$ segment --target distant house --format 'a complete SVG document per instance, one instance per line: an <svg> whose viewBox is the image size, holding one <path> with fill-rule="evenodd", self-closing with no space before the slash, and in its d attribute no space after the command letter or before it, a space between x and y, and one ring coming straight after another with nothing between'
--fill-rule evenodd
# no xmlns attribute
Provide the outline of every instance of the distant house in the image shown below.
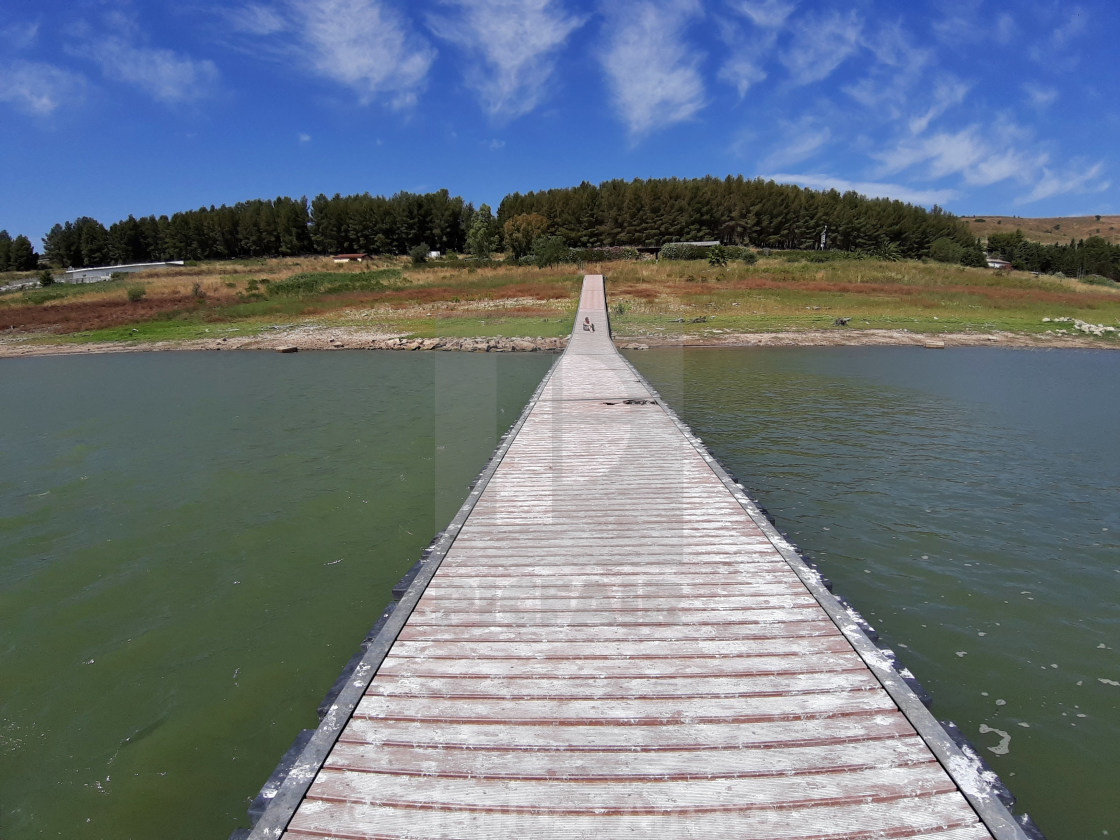
<svg viewBox="0 0 1120 840"><path fill-rule="evenodd" d="M354 254L340 254L333 257L333 262L337 264L342 264L354 262L361 263L370 258L369 255L364 253L356 253Z"/></svg>
<svg viewBox="0 0 1120 840"><path fill-rule="evenodd" d="M999 270L1010 270L1012 267L1011 263L1005 260L990 257L986 260L988 268Z"/></svg>

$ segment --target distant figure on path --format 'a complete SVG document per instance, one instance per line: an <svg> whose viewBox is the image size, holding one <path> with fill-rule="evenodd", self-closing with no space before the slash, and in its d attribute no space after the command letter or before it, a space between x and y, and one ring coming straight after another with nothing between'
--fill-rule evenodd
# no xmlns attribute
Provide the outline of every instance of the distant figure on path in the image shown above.
<svg viewBox="0 0 1120 840"><path fill-rule="evenodd" d="M594 332L595 328L594 323L590 322L589 317L585 316L583 327L583 331L589 331Z"/></svg>

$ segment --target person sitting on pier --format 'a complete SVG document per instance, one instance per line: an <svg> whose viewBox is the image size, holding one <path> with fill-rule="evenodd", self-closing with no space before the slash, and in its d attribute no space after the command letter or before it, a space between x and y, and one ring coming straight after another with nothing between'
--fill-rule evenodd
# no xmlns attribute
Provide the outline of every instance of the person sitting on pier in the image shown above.
<svg viewBox="0 0 1120 840"><path fill-rule="evenodd" d="M588 331L595 332L595 326L590 320L588 316L585 316L583 327L583 331Z"/></svg>

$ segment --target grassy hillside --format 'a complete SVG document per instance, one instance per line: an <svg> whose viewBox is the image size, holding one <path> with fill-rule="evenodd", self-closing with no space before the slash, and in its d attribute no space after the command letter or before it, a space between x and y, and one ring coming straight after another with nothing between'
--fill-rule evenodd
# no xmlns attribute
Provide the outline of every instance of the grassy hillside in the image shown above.
<svg viewBox="0 0 1120 840"><path fill-rule="evenodd" d="M1010 233L1017 229L1021 230L1027 239L1045 244L1067 244L1071 239L1080 240L1099 235L1114 245L1120 243L1120 215L1047 218L1025 218L1014 216L962 216L976 236L985 238L991 233Z"/></svg>
<svg viewBox="0 0 1120 840"><path fill-rule="evenodd" d="M1120 327L1120 285L1095 286L1068 279L916 261L843 260L812 263L805 254L787 253L760 259L756 265L709 266L706 262L616 262L544 269L500 265L475 267L465 260L438 261L415 267L400 258L360 266L335 266L329 259L316 257L213 263L131 277L126 281L76 287L59 287L0 295L0 334L8 341L79 341L183 339L252 335L298 325L357 327L378 333L428 337L560 336L569 332L583 271L606 274L613 326L620 338L716 338L727 334L783 331L883 329L925 334L1011 332L1032 336L1073 329L1069 319ZM1100 340L1116 344L1113 333Z"/></svg>

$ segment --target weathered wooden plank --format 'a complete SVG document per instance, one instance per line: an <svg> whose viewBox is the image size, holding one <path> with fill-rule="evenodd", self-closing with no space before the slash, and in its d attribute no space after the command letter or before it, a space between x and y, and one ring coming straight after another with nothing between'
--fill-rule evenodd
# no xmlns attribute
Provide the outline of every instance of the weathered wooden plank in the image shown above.
<svg viewBox="0 0 1120 840"><path fill-rule="evenodd" d="M750 620L774 623L800 620L821 615L809 602L791 607L772 607L752 609L749 618L736 611L704 610L689 611L683 607L678 611L651 610L607 611L544 609L537 611L506 612L501 615L483 615L471 610L454 610L444 605L430 604L413 612L413 617L418 624L489 626L495 624L514 626L553 626L557 627L655 625L662 626L681 623L680 619L687 615L689 624L735 624Z"/></svg>
<svg viewBox="0 0 1120 840"><path fill-rule="evenodd" d="M457 702L454 698L428 697L401 698L366 695L359 703L353 716L382 719L463 722L495 720L509 724L526 723L597 725L687 725L695 723L748 722L813 718L824 720L834 716L880 713L891 709L894 704L880 691L851 690L780 697L706 698L660 698L593 700L573 700L558 698L506 700L498 698L480 698L470 703Z"/></svg>
<svg viewBox="0 0 1120 840"><path fill-rule="evenodd" d="M790 636L728 640L691 639L685 640L661 640L654 644L645 641L550 642L506 641L482 641L460 642L399 640L390 656L429 660L438 659L550 659L587 661L593 669L594 661L639 658L677 661L683 659L736 658L783 655L800 656L821 653L848 653L851 647L838 632L824 637L813 635L802 637Z"/></svg>
<svg viewBox="0 0 1120 840"><path fill-rule="evenodd" d="M497 659L420 659L387 656L379 673L413 676L436 675L445 676L456 675L467 676L490 675L514 677L592 675L605 678L636 677L655 677L665 675L671 666L671 675L701 678L760 675L767 674L845 671L861 665L861 660L854 652L813 655L809 654L744 657L711 657L674 660L667 666L668 660L656 656L621 659Z"/></svg>
<svg viewBox="0 0 1120 840"><path fill-rule="evenodd" d="M642 678L560 677L437 676L407 677L385 674L374 681L367 693L371 695L415 697L430 696L462 698L498 697L507 699L552 698L581 699L623 699L681 697L686 698L770 696L774 697L831 691L874 690L879 686L871 675L854 665L850 671L769 674L703 679L668 675Z"/></svg>
<svg viewBox="0 0 1120 840"><path fill-rule="evenodd" d="M340 738L340 742L366 743L372 746L405 746L438 750L443 748L521 750L539 753L545 759L557 752L580 751L604 752L615 751L650 753L662 750L687 750L695 752L713 752L729 749L767 750L784 747L871 743L880 740L906 739L915 736L913 727L896 709L882 713L832 718L826 729L815 719L734 723L697 723L689 726L669 725L658 727L622 726L570 726L564 728L562 740L555 726L526 724L510 727L496 721L491 723L454 723L439 721L409 721L354 718Z"/></svg>
<svg viewBox="0 0 1120 840"><path fill-rule="evenodd" d="M991 836L975 823L974 814L960 812L960 798L948 794L924 799L854 805L818 806L808 818L804 813L786 810L654 815L635 813L569 815L562 820L550 813L418 810L348 803L340 807L327 802L308 800L285 836L345 840L402 837L430 840L505 840L528 837L569 838L596 838L600 840L626 840L669 837L685 840L711 840L718 837L751 840L897 840L920 837L926 840L980 840ZM892 817L901 810L911 815L905 825L898 825Z"/></svg>
<svg viewBox="0 0 1120 840"><path fill-rule="evenodd" d="M320 800L496 812L515 811L569 815L590 812L618 812L660 814L755 810L810 809L814 807L906 800L919 811L923 799L957 791L954 784L932 759L926 763L857 769L846 772L804 773L793 775L672 779L636 779L601 781L591 779L528 779L439 777L437 786L430 777L353 772L324 767L309 797Z"/></svg>
<svg viewBox="0 0 1120 840"><path fill-rule="evenodd" d="M449 625L441 621L430 624L411 622L397 637L404 640L498 641L609 641L632 640L735 639L764 638L780 635L791 637L823 636L836 634L836 627L830 623L814 617L814 620L787 620L780 629L772 626L772 622L706 624L691 624L684 627L674 623L663 623L652 625L611 625L514 626L502 624L468 625L461 624Z"/></svg>
<svg viewBox="0 0 1120 840"><path fill-rule="evenodd" d="M883 767L929 765L933 760L924 754L920 740L915 737L865 742L859 750L853 750L850 743L800 746L783 746L765 750L743 748L714 751L691 750L627 751L554 751L546 754L524 749L429 749L391 745L372 751L367 743L339 743L327 766L334 770L445 778L474 778L547 781L552 779L610 781L714 779L729 778L738 779L867 771Z"/></svg>

